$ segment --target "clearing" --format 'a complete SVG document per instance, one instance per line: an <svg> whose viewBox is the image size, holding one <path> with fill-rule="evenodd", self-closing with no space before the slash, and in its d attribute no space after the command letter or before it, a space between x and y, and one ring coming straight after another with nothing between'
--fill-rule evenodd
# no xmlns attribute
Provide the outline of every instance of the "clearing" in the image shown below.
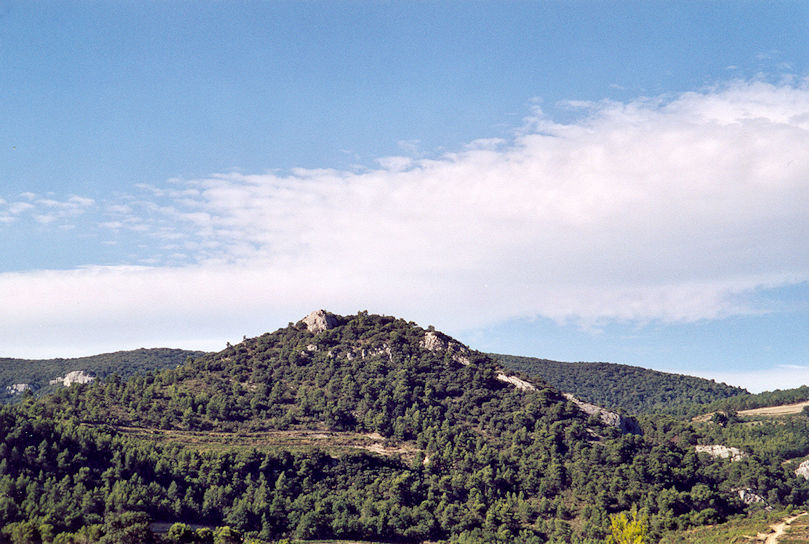
<svg viewBox="0 0 809 544"><path fill-rule="evenodd" d="M802 412L803 408L809 405L809 400L796 403L783 405L744 410L737 412L738 415L743 416L777 416L795 414Z"/></svg>

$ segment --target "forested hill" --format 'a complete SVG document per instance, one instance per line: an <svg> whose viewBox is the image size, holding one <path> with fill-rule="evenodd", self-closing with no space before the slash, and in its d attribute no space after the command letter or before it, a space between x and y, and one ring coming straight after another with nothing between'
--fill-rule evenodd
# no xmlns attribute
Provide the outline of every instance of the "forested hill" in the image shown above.
<svg viewBox="0 0 809 544"><path fill-rule="evenodd" d="M638 414L659 412L676 413L689 411L690 405L706 404L738 395L750 394L744 389L698 377L662 372L629 365L599 362L582 362L568 363L537 358L497 354L491 354L506 367L541 379L561 390L572 394L584 400L613 409L622 409L629 413Z"/></svg>
<svg viewBox="0 0 809 544"><path fill-rule="evenodd" d="M189 357L193 358L201 355L205 352L165 348L141 349L122 351L78 358L28 359L0 358L0 403L12 400L28 390L41 393L45 393L64 383L63 378L72 373L81 372L83 376L88 376L100 379L113 374L126 378L134 374L175 367L185 362Z"/></svg>
<svg viewBox="0 0 809 544"><path fill-rule="evenodd" d="M699 424L667 418L646 422L642 435L622 432L612 419L589 413L545 383L503 369L495 359L465 346L439 332L404 320L362 312L348 317L318 311L289 326L168 369L74 385L0 408L0 541L20 542L179 543L241 542L247 537L268 543L282 538L367 540L376 542L523 543L603 544L610 527L610 516L637 507L645 514L652 539L671 529L718 522L758 509L804 503L809 495L809 484L785 464L787 452L778 441L766 456L748 456L736 464L695 451L694 444L724 440L725 427L712 426L703 438ZM149 522L173 524L167 536L156 536L149 530ZM740 500L739 488L766 498L756 506ZM789 443L789 456L809 454L809 446L796 440ZM216 540L209 529L190 530L189 521L215 528ZM796 422L796 438L808 435L802 421Z"/></svg>

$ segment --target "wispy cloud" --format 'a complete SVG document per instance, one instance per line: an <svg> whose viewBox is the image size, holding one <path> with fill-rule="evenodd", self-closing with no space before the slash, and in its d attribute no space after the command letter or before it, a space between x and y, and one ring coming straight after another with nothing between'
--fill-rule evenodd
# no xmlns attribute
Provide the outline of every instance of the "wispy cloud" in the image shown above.
<svg viewBox="0 0 809 544"><path fill-rule="evenodd" d="M141 185L139 197L106 205L105 229L138 229L156 247L194 261L183 268L104 268L0 276L0 299L12 291L39 294L15 322L0 323L0 330L12 331L46 321L36 308L44 304L53 324L127 315L139 329L165 333L167 323L187 323L186 334L218 325L219 329L261 322L283 323L316 306L351 312L359 308L397 314L457 330L517 317L542 316L591 324L606 320L690 321L760 311L748 294L809 279L809 117L809 90L806 85L741 82L710 90L636 101L571 104L582 113L578 121L560 124L536 111L511 141L479 140L459 151L432 158L410 156L379 158L379 168L355 171L297 169L285 174L221 174L195 180L173 180L163 186ZM70 302L63 305L48 303L53 297ZM221 324L236 314L240 323ZM89 278L105 295L92 292Z"/></svg>
<svg viewBox="0 0 809 544"><path fill-rule="evenodd" d="M95 204L94 200L84 197L73 195L64 200L59 200L49 195L43 196L30 192L25 192L18 195L18 200L9 201L0 198L0 223L10 223L20 220L31 218L38 223L46 225L57 224L61 227L65 226L65 222L87 212Z"/></svg>

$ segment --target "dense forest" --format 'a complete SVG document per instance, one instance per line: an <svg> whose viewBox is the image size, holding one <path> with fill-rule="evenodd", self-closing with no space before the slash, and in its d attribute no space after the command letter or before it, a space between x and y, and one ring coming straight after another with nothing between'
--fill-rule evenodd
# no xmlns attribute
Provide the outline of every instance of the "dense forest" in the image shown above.
<svg viewBox="0 0 809 544"><path fill-rule="evenodd" d="M685 413L697 405L702 405L739 395L750 395L746 390L703 378L663 372L628 365L600 362L580 362L570 363L537 358L498 354L491 355L505 366L541 379L561 390L570 393L583 400L614 409L619 409L635 414L663 412L670 413Z"/></svg>
<svg viewBox="0 0 809 544"><path fill-rule="evenodd" d="M364 313L344 317L321 312L312 318L167 369L122 378L116 375L37 396L25 393L19 402L0 407L0 536L7 542L101 543L170 542L273 542L288 538L334 538L391 542L604 543L612 522L629 511L641 513L650 543L672 530L720 522L766 508L805 504L809 496L809 481L795 475L794 465L809 452L809 419L803 416L751 426L731 418L701 424L669 416L642 418L642 433L624 433L595 415L589 415L547 383L504 369L493 357L474 351L440 333L400 319ZM698 444L728 444L745 452L737 461L695 451Z"/></svg>

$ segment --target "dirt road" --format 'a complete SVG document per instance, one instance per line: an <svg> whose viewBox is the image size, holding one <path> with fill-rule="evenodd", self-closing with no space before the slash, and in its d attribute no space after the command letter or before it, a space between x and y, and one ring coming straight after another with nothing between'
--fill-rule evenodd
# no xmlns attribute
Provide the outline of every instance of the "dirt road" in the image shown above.
<svg viewBox="0 0 809 544"><path fill-rule="evenodd" d="M756 542L761 542L765 544L778 544L780 538L784 533L789 525L799 518L807 514L807 512L803 512L784 519L782 521L772 525L770 527L771 532L765 533L759 533L756 538Z"/></svg>

